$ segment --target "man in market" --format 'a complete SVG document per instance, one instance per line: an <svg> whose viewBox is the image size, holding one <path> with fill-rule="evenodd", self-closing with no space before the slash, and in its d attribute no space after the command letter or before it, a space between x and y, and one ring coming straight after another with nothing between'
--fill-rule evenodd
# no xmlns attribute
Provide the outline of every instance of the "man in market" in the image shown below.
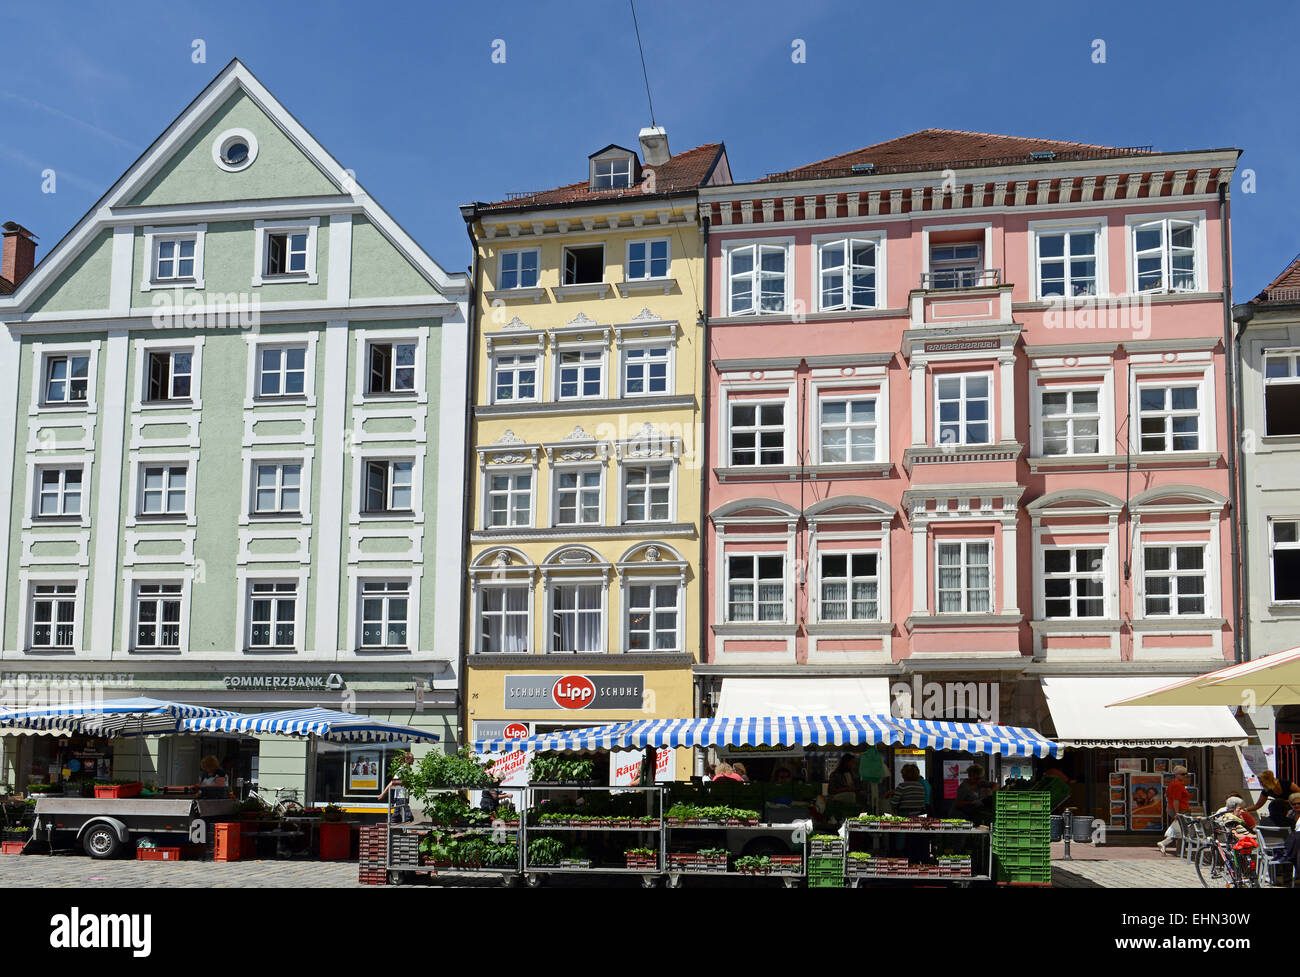
<svg viewBox="0 0 1300 977"><path fill-rule="evenodd" d="M985 772L983 767L977 764L971 764L966 771L968 777L959 784L953 806L953 816L964 818L977 825L988 824L993 820L989 807L992 792L990 786L984 782L983 777Z"/></svg>
<svg viewBox="0 0 1300 977"><path fill-rule="evenodd" d="M881 786L887 775L887 768L884 755L886 746L882 743L865 750L859 759L859 779L865 794L866 811L875 814L881 813Z"/></svg>

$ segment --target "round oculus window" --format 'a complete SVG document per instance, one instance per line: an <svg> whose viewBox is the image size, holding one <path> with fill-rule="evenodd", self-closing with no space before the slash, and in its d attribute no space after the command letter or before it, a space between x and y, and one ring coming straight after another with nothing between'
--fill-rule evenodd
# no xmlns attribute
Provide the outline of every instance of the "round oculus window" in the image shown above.
<svg viewBox="0 0 1300 977"><path fill-rule="evenodd" d="M222 158L228 165L237 166L241 165L247 161L249 156L249 147L244 140L236 138L225 145L222 152Z"/></svg>
<svg viewBox="0 0 1300 977"><path fill-rule="evenodd" d="M258 153L258 143L253 133L245 129L230 129L221 133L212 144L212 154L215 163L223 169L232 172L243 170L253 163Z"/></svg>

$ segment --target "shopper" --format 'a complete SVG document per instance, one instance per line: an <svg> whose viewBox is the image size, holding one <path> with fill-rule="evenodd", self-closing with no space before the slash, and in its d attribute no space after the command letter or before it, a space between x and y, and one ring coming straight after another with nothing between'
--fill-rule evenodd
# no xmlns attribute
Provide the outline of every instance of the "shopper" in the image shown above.
<svg viewBox="0 0 1300 977"><path fill-rule="evenodd" d="M736 774L732 765L724 760L716 764L713 781L729 780L739 782L743 779Z"/></svg>
<svg viewBox="0 0 1300 977"><path fill-rule="evenodd" d="M1186 814L1190 805L1190 797L1185 780L1188 772L1186 767L1180 765L1173 768L1174 777L1165 788L1165 798L1169 821L1165 834L1156 847L1163 853L1168 853L1168 846L1183 838L1181 823L1178 818L1180 814Z"/></svg>
<svg viewBox="0 0 1300 977"><path fill-rule="evenodd" d="M1291 794L1300 792L1300 787L1291 782L1281 782L1272 771L1265 769L1258 774L1262 789L1260 798L1249 810L1257 811L1266 804L1268 805L1267 815L1261 819L1261 823L1277 827L1292 827L1295 821L1289 817L1288 799Z"/></svg>
<svg viewBox="0 0 1300 977"><path fill-rule="evenodd" d="M991 794L991 787L983 780L985 769L978 764L972 764L966 770L967 778L959 784L953 806L953 814L977 824L989 824L992 819L987 802Z"/></svg>
<svg viewBox="0 0 1300 977"><path fill-rule="evenodd" d="M1226 821L1241 821L1249 830L1254 830L1258 823L1243 799L1239 794L1231 794L1226 799L1223 807L1211 815L1217 820Z"/></svg>
<svg viewBox="0 0 1300 977"><path fill-rule="evenodd" d="M377 799L382 801L391 793L391 803L390 824L406 823L414 820L407 793L403 785L399 774L394 773L389 782L381 792ZM410 768L414 762L413 754L407 753L399 764L399 768ZM484 791L484 797L488 795L489 791Z"/></svg>
<svg viewBox="0 0 1300 977"><path fill-rule="evenodd" d="M884 752L886 748L883 743L866 749L859 760L859 772L860 784L866 795L866 810L871 813L879 813L881 802L881 786L887 775Z"/></svg>
<svg viewBox="0 0 1300 977"><path fill-rule="evenodd" d="M749 783L750 779L744 764L740 762L737 762L732 765L733 771L744 783Z"/></svg>
<svg viewBox="0 0 1300 977"><path fill-rule="evenodd" d="M905 764L901 771L902 782L889 792L893 813L907 817L917 817L927 813L925 787L921 780L919 767L914 763Z"/></svg>
<svg viewBox="0 0 1300 977"><path fill-rule="evenodd" d="M838 765L830 775L827 792L829 801L856 806L857 802L857 793L859 784L856 772L856 759L852 753L844 753Z"/></svg>
<svg viewBox="0 0 1300 977"><path fill-rule="evenodd" d="M224 787L227 783L226 771L221 767L215 755L209 755L202 758L200 762L201 772L199 782L199 787Z"/></svg>

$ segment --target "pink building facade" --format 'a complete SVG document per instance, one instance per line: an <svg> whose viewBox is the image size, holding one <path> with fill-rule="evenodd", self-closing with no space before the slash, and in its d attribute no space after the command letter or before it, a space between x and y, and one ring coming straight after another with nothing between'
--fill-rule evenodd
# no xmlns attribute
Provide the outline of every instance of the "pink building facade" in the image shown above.
<svg viewBox="0 0 1300 977"><path fill-rule="evenodd" d="M1136 677L1145 682L1202 671L1232 658L1236 631L1224 281L1227 218L1219 187L1230 184L1236 150L1167 154L928 129L757 182L703 190L700 215L709 222L710 307L705 607L709 624L701 687L716 709L729 679L771 679L771 706L800 699L786 694L792 680L888 680L979 681L994 689L993 719L1051 729L1047 688L1053 676Z"/></svg>

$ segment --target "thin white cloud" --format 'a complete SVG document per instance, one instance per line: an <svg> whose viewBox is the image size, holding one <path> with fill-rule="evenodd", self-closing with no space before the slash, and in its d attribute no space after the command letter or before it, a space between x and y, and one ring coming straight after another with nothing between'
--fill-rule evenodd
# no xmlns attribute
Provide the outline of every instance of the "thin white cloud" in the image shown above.
<svg viewBox="0 0 1300 977"><path fill-rule="evenodd" d="M105 139L124 147L131 148L136 144L96 125L71 115L57 108L9 91L0 91L0 97L31 109L77 125Z"/></svg>

